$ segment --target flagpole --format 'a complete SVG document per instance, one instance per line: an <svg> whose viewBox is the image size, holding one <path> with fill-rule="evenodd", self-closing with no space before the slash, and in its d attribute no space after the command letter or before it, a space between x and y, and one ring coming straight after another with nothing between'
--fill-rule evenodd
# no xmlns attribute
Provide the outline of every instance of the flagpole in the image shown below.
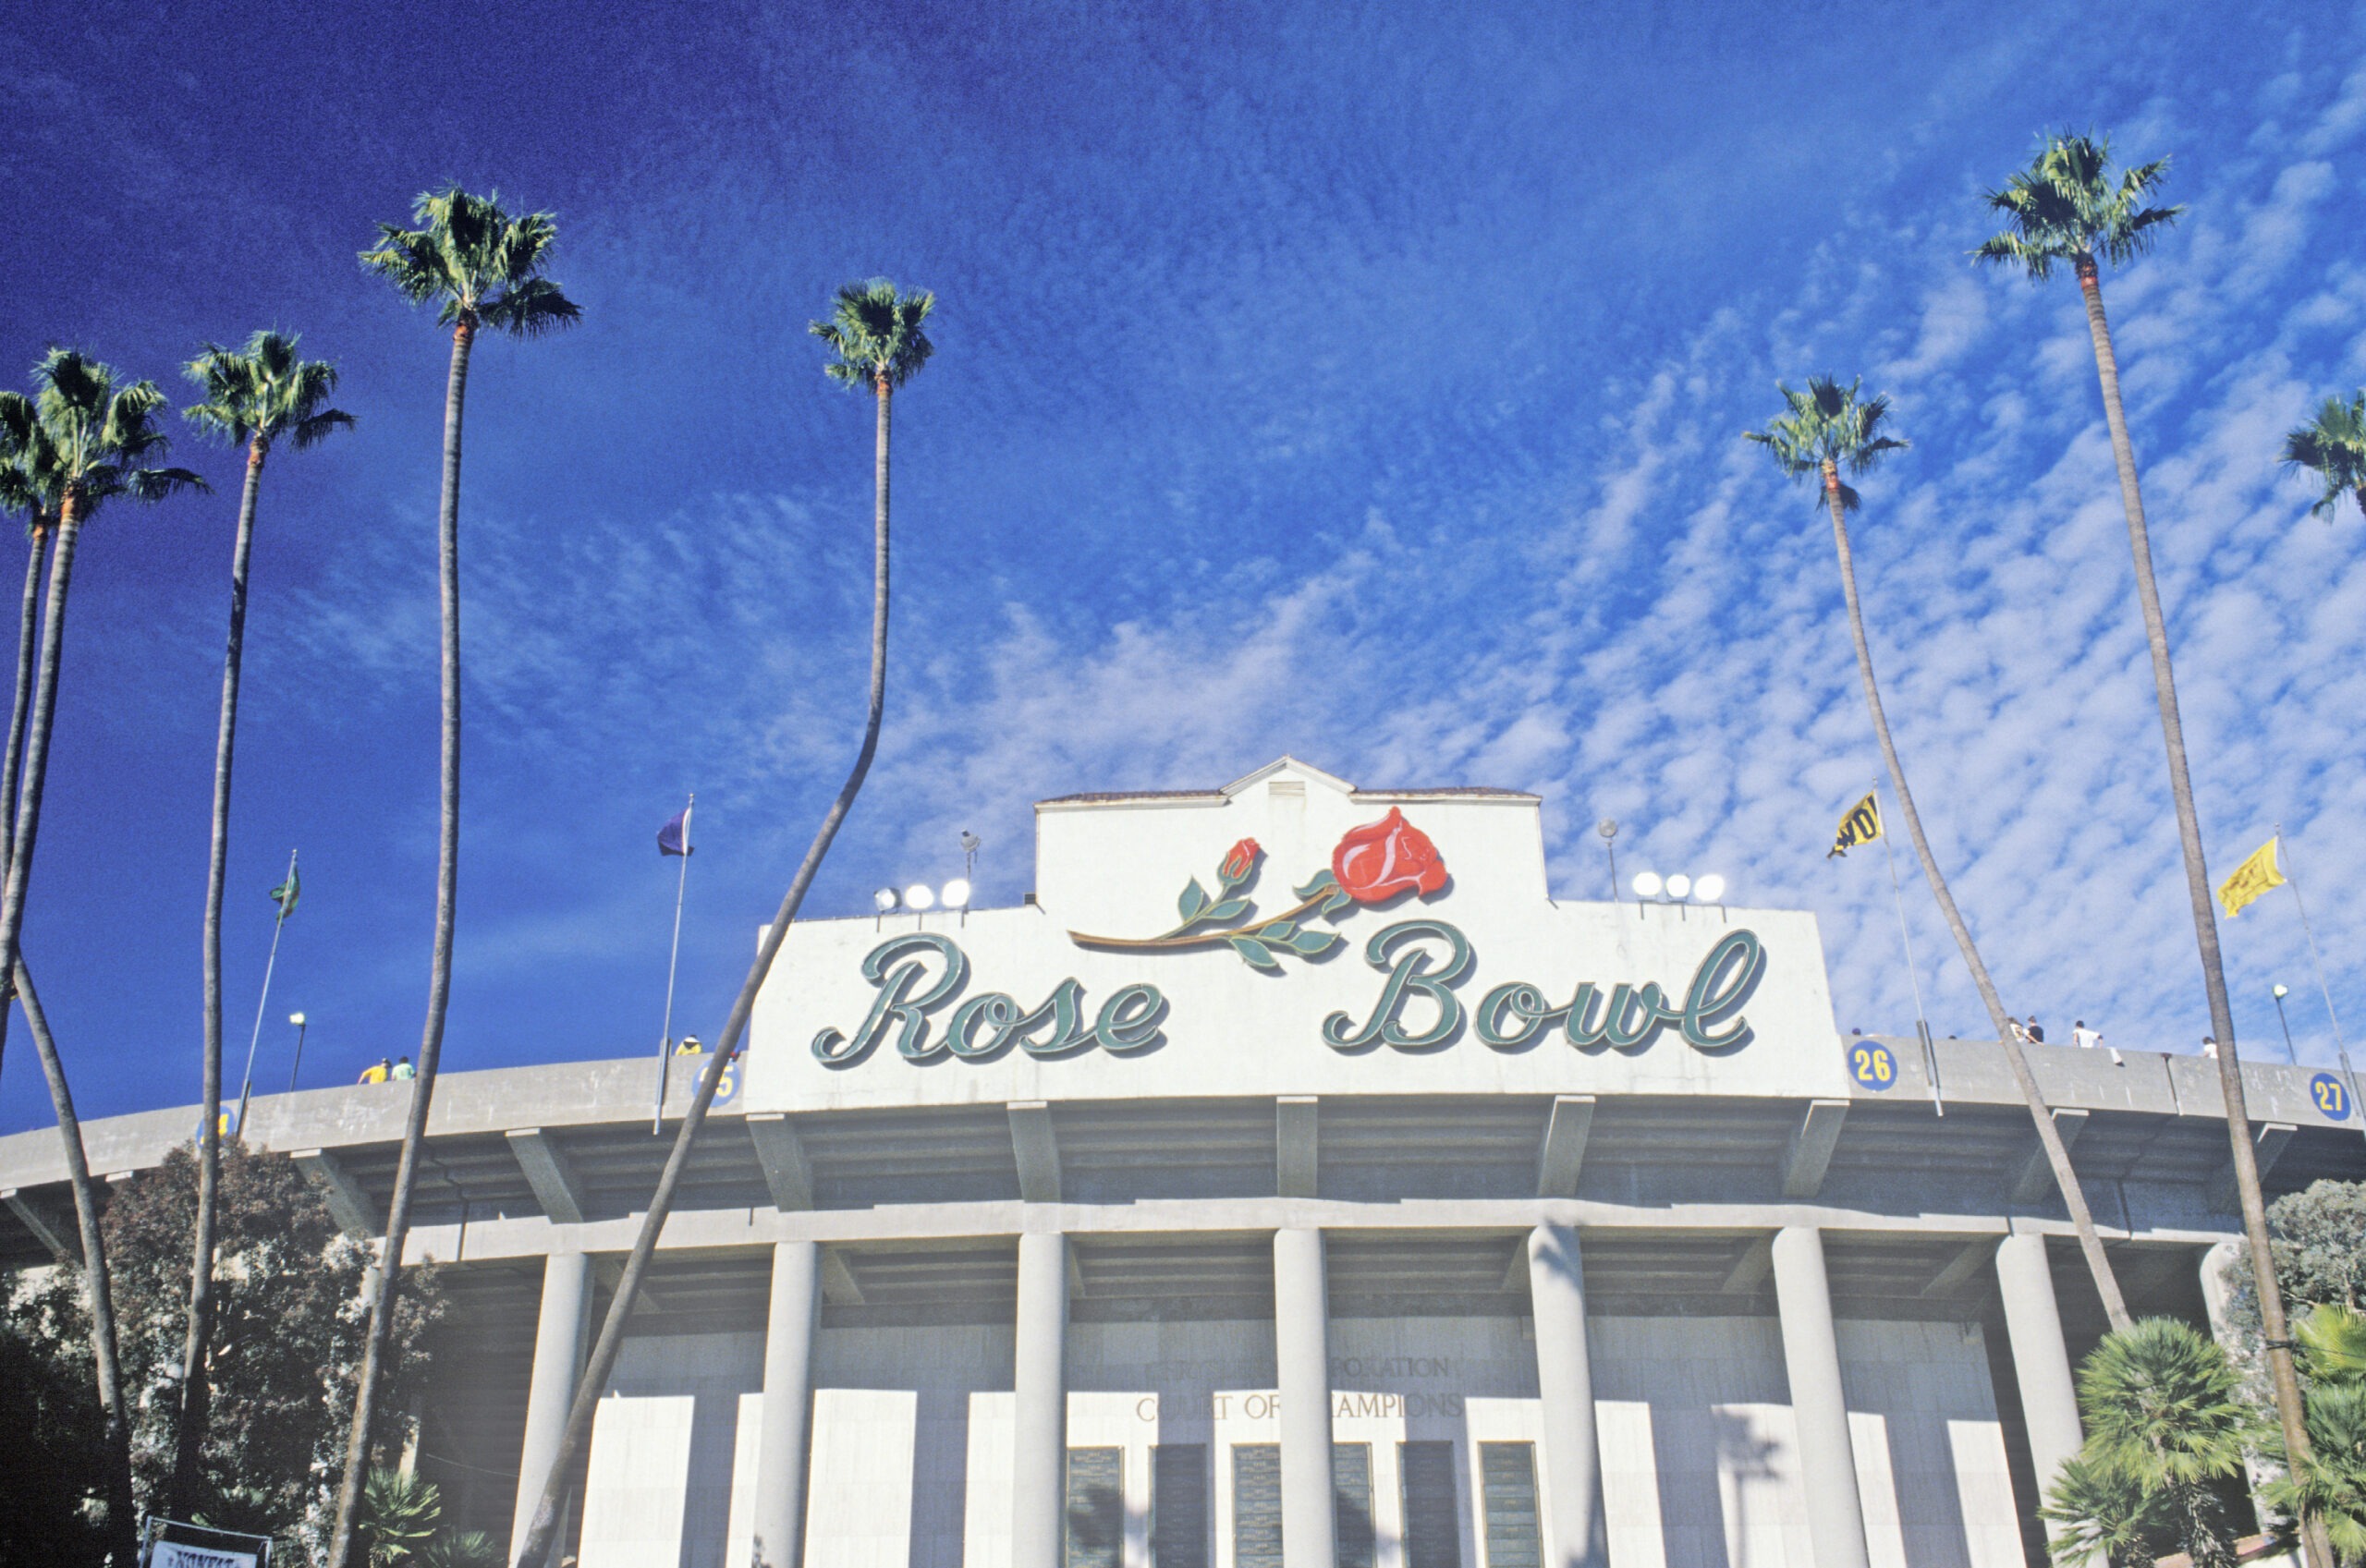
<svg viewBox="0 0 2366 1568"><path fill-rule="evenodd" d="M251 1072L259 1040L261 1026L267 1007L269 990L275 964L276 951L287 912L287 903L282 900L274 921L274 935L243 1075L238 1118L236 1125L238 1136L243 1138L251 1087ZM287 881L292 881L297 869L297 851L292 848Z"/></svg>
<svg viewBox="0 0 2366 1568"><path fill-rule="evenodd" d="M2285 869L2286 881L2292 890L2300 914L2312 964L2336 1036L2337 1053L2348 1085L2354 1112L2359 1107L2359 1087L2357 1076L2349 1059L2338 1020L2296 875L2288 864ZM2281 827L2278 823L2276 833L2280 849ZM2366 1132L2366 1123L2361 1123L2361 1132Z"/></svg>
<svg viewBox="0 0 2366 1568"><path fill-rule="evenodd" d="M671 1015L675 994L681 919L691 846L690 829L696 794L690 793L682 818L682 851L677 877L677 894L674 920L664 1023L659 1051L656 1098L652 1114L652 1136L662 1133L663 1105L668 1085L671 1048Z"/></svg>
<svg viewBox="0 0 2366 1568"><path fill-rule="evenodd" d="M1893 888L1894 903L1916 1006L1918 1033L1921 1042L1935 1114L1943 1118L1945 1113L1939 1069L1919 984L1919 974L1912 948L1909 923L1903 908L1902 886L1896 869L1895 854L1885 822L1880 834ZM1879 785L1877 781L1872 790L1878 812Z"/></svg>

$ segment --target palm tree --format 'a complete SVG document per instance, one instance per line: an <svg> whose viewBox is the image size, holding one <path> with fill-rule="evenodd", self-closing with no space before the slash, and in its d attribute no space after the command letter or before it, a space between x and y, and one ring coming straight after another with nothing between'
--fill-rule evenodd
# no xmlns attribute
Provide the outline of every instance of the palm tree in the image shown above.
<svg viewBox="0 0 2366 1568"><path fill-rule="evenodd" d="M2106 1336L2079 1372L2079 1403L2089 1435L2083 1458L2111 1472L2154 1501L2197 1568L2234 1568L2233 1538L2212 1484L2240 1473L2252 1432L2251 1419L2238 1394L2238 1380L2222 1347L2186 1324L2168 1318L2151 1318Z"/></svg>
<svg viewBox="0 0 2366 1568"><path fill-rule="evenodd" d="M26 494L54 498L55 538L24 750L22 792L13 809L5 893L0 898L0 972L14 979L56 1109L81 1240L97 1382L106 1429L109 1531L117 1563L130 1563L137 1551L137 1530L129 1468L129 1420L120 1377L115 1319L95 1191L59 1054L23 964L20 941L25 900L34 853L62 652L67 601L79 531L116 496L153 502L182 489L205 489L201 478L185 469L145 466L144 459L161 456L168 443L154 423L165 396L150 381L119 386L114 370L73 350L52 349L35 368L34 420L38 427L39 455Z"/></svg>
<svg viewBox="0 0 2366 1568"><path fill-rule="evenodd" d="M2058 1470L2039 1513L2052 1527L2053 1552L2055 1562L2088 1562L2100 1556L2108 1568L2152 1568L2156 1560L2150 1542L2171 1527L2160 1500L2117 1468L2084 1452L2067 1460Z"/></svg>
<svg viewBox="0 0 2366 1568"><path fill-rule="evenodd" d="M2362 514L2366 514L2366 391L2360 391L2347 404L2336 396L2327 397L2311 421L2287 433L2282 462L2293 468L2312 470L2323 483L2323 493L2311 511L2330 520L2345 494L2355 498Z"/></svg>
<svg viewBox="0 0 2366 1568"><path fill-rule="evenodd" d="M1788 408L1763 432L1745 432L1745 438L1766 446L1784 474L1818 480L1829 509L1852 640L1876 736L1918 859L1994 1027L2008 1064L2024 1097L2101 1298L2115 1328L2131 1321L2064 1142L2031 1072L2018 1035L1928 843L1882 704L1863 620L1846 518L1861 498L1840 476L1844 465L1853 474L1868 473L1888 452L1906 448L1908 442L1880 434L1889 408L1886 396L1859 397L1861 377L1843 389L1834 377L1812 377L1803 393L1777 383Z"/></svg>
<svg viewBox="0 0 2366 1568"><path fill-rule="evenodd" d="M442 706L438 886L428 1007L386 1228L383 1265L375 1273L370 1319L330 1546L329 1568L346 1568L366 1480L378 1385L390 1343L396 1283L440 1054L448 995L457 892L460 749L458 514L464 401L471 348L481 328L531 338L575 323L581 312L543 273L555 239L555 218L546 212L514 216L502 208L498 191L480 198L451 184L416 199L413 229L381 224L379 245L360 254L363 266L390 282L411 304L437 303L439 322L453 332L445 405L438 531Z"/></svg>
<svg viewBox="0 0 2366 1568"><path fill-rule="evenodd" d="M861 787L875 753L884 713L890 583L889 437L892 395L923 366L934 350L922 327L935 303L927 290L903 295L890 280L874 279L838 289L832 320L809 326L835 354L824 372L848 386L868 387L876 397L874 470L874 587L865 728L854 764L801 861L732 1008L716 1049L706 1064L581 1376L564 1432L525 1540L511 1543L518 1568L540 1568L548 1560L567 1502L572 1473L588 1440L597 1404L621 1347L624 1328L725 1068L739 1045L755 1001L806 893Z"/></svg>
<svg viewBox="0 0 2366 1568"><path fill-rule="evenodd" d="M2186 753L2165 624L2154 574L2146 520L2099 278L2102 261L2122 264L2143 254L2184 209L2146 204L2169 167L2165 158L2110 175L2108 139L2060 132L2043 137L2033 161L1985 199L2011 225L1974 249L1976 261L2017 267L2034 282L2048 280L2058 262L2071 265L2081 289L2128 526L2137 591L2148 641L2173 798L2217 1057L2235 1177L2254 1270L2281 1424L2288 1449L2304 1464L2309 1449L2302 1402L2274 1264L2250 1124L2249 1120L2209 880ZM2331 1568L2330 1554L2313 1531L2309 1545L2312 1568Z"/></svg>
<svg viewBox="0 0 2366 1568"><path fill-rule="evenodd" d="M55 528L57 494L56 453L47 442L33 400L14 391L0 393L0 512L26 519L29 549L21 607L16 684L5 754L0 754L0 877L13 856L14 810L33 682L43 572L47 554L47 542ZM6 1052L7 977L0 974L0 1053Z"/></svg>
<svg viewBox="0 0 2366 1568"><path fill-rule="evenodd" d="M203 928L203 996L202 1118L191 1280L173 1472L165 1509L178 1514L193 1483L206 1420L206 1360L212 1316L213 1262L219 1175L222 1054L221 918L225 889L232 772L250 553L261 481L268 452L282 436L300 451L353 422L351 415L323 406L337 383L334 366L299 359L295 335L259 330L241 350L208 344L185 371L203 390L204 400L185 410L185 417L203 430L247 447L245 471L233 551L230 609L217 739L209 877Z"/></svg>

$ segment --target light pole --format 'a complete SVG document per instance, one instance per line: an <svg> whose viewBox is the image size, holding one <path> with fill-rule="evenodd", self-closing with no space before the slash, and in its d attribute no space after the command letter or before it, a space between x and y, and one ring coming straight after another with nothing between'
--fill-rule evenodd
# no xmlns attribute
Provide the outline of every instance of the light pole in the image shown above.
<svg viewBox="0 0 2366 1568"><path fill-rule="evenodd" d="M299 1031L287 1090L292 1093L296 1088L307 1023L306 1014L299 1011L289 1015L289 1021Z"/></svg>
<svg viewBox="0 0 2366 1568"><path fill-rule="evenodd" d="M2280 983L2274 985L2272 992L2275 1003L2287 1045L2287 1060L2297 1066L2297 1054L2294 1049L2284 1007L2284 999L2287 993L2287 988Z"/></svg>
<svg viewBox="0 0 2366 1568"><path fill-rule="evenodd" d="M1616 869L1615 839L1619 830L1619 824L1614 820L1605 818L1598 822L1596 832L1604 842L1609 859L1609 870L1613 903L1619 902L1619 886Z"/></svg>

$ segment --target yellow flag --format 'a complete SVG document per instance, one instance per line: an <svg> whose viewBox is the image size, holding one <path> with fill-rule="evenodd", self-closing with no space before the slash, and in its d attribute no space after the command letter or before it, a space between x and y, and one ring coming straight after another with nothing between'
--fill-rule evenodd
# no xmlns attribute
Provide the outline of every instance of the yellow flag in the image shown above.
<svg viewBox="0 0 2366 1568"><path fill-rule="evenodd" d="M1847 850L1868 844L1880 837L1883 831L1876 795L1870 793L1847 812L1840 820L1832 848L1827 852L1827 858L1845 855Z"/></svg>
<svg viewBox="0 0 2366 1568"><path fill-rule="evenodd" d="M2217 898L2230 918L2268 892L2285 883L2286 880L2278 871L2276 862L2279 838L2272 838L2235 869L2217 889Z"/></svg>

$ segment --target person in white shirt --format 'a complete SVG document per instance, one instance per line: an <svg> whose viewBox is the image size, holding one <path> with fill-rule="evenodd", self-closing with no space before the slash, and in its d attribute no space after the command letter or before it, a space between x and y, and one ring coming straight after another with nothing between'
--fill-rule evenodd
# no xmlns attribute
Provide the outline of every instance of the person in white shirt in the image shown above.
<svg viewBox="0 0 2366 1568"><path fill-rule="evenodd" d="M2093 1049L2103 1044L2103 1038L2099 1030L2092 1029L2081 1019L2074 1022L2073 1043L2082 1049ZM2124 1059L2116 1048L2109 1048L2115 1065L2125 1066Z"/></svg>
<svg viewBox="0 0 2366 1568"><path fill-rule="evenodd" d="M2202 1043L2201 1053L2206 1058L2214 1060L2218 1054L2218 1048L2214 1037L2205 1036Z"/></svg>

